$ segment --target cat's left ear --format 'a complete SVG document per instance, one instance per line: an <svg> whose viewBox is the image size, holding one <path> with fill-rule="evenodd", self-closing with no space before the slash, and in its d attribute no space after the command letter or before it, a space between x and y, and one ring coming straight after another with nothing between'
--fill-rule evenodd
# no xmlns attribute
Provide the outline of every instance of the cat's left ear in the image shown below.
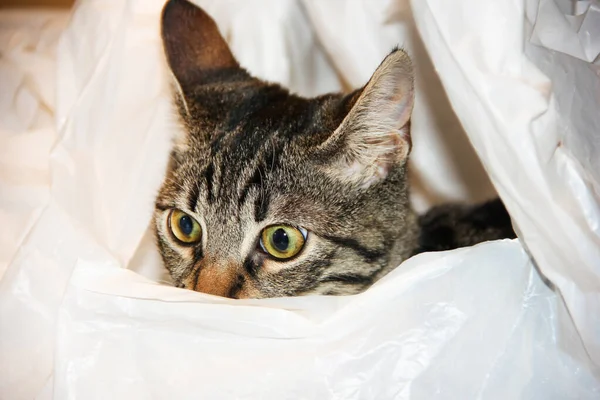
<svg viewBox="0 0 600 400"><path fill-rule="evenodd" d="M388 55L376 70L368 83L361 91L348 113L334 133L321 145L321 149L333 156L333 163L329 163L327 170L340 178L354 183L365 188L385 178L390 170L395 166L406 162L411 148L410 131L410 118L414 102L414 84L412 63L408 55L402 50L397 49Z"/></svg>

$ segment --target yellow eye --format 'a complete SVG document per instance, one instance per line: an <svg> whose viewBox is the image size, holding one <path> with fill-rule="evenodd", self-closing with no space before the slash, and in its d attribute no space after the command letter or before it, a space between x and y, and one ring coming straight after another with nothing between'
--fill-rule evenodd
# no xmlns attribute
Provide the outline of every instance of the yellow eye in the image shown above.
<svg viewBox="0 0 600 400"><path fill-rule="evenodd" d="M287 225L274 225L266 228L261 232L260 244L263 250L275 258L280 259L288 259L298 254L303 247L305 242L307 233L305 229L292 227Z"/></svg>
<svg viewBox="0 0 600 400"><path fill-rule="evenodd" d="M169 227L174 236L180 241L187 244L196 243L200 241L202 232L200 225L196 220L189 215L177 209L173 209L170 213L169 218Z"/></svg>

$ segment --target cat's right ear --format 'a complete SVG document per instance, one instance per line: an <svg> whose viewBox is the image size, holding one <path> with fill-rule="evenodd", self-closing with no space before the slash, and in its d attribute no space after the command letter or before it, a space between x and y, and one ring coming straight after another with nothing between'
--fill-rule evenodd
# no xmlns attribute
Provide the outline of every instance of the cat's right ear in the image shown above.
<svg viewBox="0 0 600 400"><path fill-rule="evenodd" d="M327 160L327 171L332 175L347 182L366 188L386 178L389 172L396 166L406 164L411 146L410 131L410 119L414 102L414 78L412 63L407 53L399 49L394 49L381 63L365 87L350 96L351 108L335 131L320 147L320 156Z"/></svg>
<svg viewBox="0 0 600 400"><path fill-rule="evenodd" d="M179 85L181 90L185 96L190 94L196 86L211 82L215 76L222 76L223 71L235 69L242 70L219 31L217 26L213 19L200 8L186 0L169 0L165 5L162 12L161 27L163 44L169 66Z"/></svg>

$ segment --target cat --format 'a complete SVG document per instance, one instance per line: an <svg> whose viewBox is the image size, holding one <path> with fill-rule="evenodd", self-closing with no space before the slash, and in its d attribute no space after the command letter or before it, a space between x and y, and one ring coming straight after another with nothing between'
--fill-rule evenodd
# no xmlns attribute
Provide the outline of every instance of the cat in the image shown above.
<svg viewBox="0 0 600 400"><path fill-rule="evenodd" d="M478 206L442 205L419 217L410 206L407 178L407 163L411 147L410 120L414 99L413 65L406 51L396 48L384 59L365 86L349 94L328 94L310 99L292 94L280 86L259 80L240 67L211 17L187 0L169 0L164 7L161 20L162 40L168 64L174 78L174 99L183 133L175 139L165 180L156 199L154 219L156 239L165 265L177 286L215 295L238 299L309 295L347 295L362 292L408 258L423 251L446 250L494 239L515 237L509 216L499 199Z"/></svg>

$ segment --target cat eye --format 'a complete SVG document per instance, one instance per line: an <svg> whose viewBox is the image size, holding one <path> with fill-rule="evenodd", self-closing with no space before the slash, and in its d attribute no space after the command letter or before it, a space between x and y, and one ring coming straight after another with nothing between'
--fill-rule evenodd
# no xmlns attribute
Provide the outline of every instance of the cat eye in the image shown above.
<svg viewBox="0 0 600 400"><path fill-rule="evenodd" d="M286 225L274 225L266 228L262 231L260 239L260 245L263 250L274 258L282 260L290 258L298 254L303 247L307 236L307 231L302 228L298 228Z"/></svg>
<svg viewBox="0 0 600 400"><path fill-rule="evenodd" d="M169 228L176 239L185 244L192 244L200 241L202 231L199 223L194 218L180 210L172 209L168 219Z"/></svg>

